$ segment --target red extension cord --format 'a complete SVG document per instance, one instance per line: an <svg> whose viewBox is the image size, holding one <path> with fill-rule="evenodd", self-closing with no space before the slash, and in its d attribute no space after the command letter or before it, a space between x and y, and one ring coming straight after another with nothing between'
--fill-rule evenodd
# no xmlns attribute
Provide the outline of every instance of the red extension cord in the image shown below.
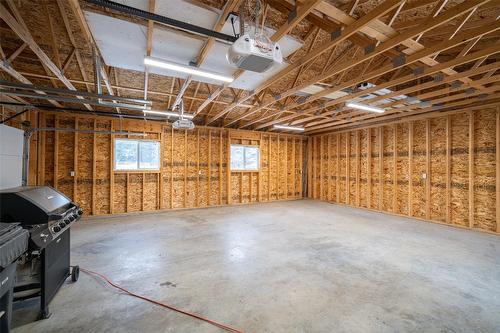
<svg viewBox="0 0 500 333"><path fill-rule="evenodd" d="M99 273L86 269L80 268L80 270L86 273L99 277L113 287L116 288L129 295L152 303L169 309L186 315L206 322L227 331L235 333L244 333L244 332L226 325L217 322L201 316L197 314L189 312L161 302L147 298L147 297L136 294L116 284L109 279L105 276Z"/></svg>

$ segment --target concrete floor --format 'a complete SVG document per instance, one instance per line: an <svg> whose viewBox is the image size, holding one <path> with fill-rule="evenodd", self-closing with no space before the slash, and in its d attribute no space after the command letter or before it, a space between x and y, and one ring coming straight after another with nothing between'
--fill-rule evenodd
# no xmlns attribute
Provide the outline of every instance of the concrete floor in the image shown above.
<svg viewBox="0 0 500 333"><path fill-rule="evenodd" d="M299 201L103 218L91 218L81 221L72 230L72 263L103 273L119 284L136 292L198 313L249 332L500 332L500 237L315 201ZM52 318L18 327L14 333L33 332L223 332L213 326L122 294L84 273L76 284L67 283L51 304Z"/></svg>

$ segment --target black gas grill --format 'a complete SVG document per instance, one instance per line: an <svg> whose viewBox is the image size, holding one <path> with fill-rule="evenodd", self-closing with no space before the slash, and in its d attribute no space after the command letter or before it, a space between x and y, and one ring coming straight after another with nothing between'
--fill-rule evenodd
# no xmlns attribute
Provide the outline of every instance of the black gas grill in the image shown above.
<svg viewBox="0 0 500 333"><path fill-rule="evenodd" d="M24 256L17 269L17 281L14 291L15 302L35 297L40 297L40 318L46 318L50 315L48 305L68 276L72 276L73 281L77 281L79 271L76 265L70 273L70 226L81 217L82 212L78 205L63 194L48 186L24 186L0 191L0 217L3 222L18 222L25 229L29 231L29 249Z"/></svg>
<svg viewBox="0 0 500 333"><path fill-rule="evenodd" d="M16 271L16 262L19 257L27 251L28 247L29 232L24 229L15 223L0 223L0 332L9 332L12 311L13 293Z"/></svg>

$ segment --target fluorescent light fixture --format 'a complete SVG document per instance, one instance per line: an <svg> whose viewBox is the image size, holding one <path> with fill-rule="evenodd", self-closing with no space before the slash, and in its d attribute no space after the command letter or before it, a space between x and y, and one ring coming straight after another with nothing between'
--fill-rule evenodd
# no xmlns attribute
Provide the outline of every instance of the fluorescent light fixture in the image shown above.
<svg viewBox="0 0 500 333"><path fill-rule="evenodd" d="M205 71L191 66L187 66L174 63L150 57L144 57L144 64L150 66L158 67L175 71L186 73L192 75L204 77L209 78L220 81L231 83L234 79L233 78Z"/></svg>
<svg viewBox="0 0 500 333"><path fill-rule="evenodd" d="M162 115L167 116L171 116L180 118L181 116L178 112L166 111L148 110L143 110L144 113L149 114ZM193 119L195 115L191 114L183 114L183 117L187 119Z"/></svg>
<svg viewBox="0 0 500 333"><path fill-rule="evenodd" d="M302 127L289 126L283 125L274 125L273 127L276 129L290 130L297 131L303 131L306 129Z"/></svg>
<svg viewBox="0 0 500 333"><path fill-rule="evenodd" d="M349 102L345 104L347 105L345 106L352 108L368 111L380 113L384 113L385 111L385 110L380 108L368 105L356 103L354 102Z"/></svg>

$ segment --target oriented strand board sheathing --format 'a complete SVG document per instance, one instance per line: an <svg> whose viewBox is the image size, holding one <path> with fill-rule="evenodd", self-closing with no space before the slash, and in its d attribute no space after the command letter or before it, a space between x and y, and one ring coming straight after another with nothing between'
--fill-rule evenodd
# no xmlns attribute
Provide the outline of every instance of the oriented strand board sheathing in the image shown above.
<svg viewBox="0 0 500 333"><path fill-rule="evenodd" d="M208 154L208 142L209 140L208 129L199 129L200 142L199 143L200 147L199 154L199 160L200 165L199 174L199 197L198 199L200 207L208 206L208 190L209 186L208 168L209 159Z"/></svg>
<svg viewBox="0 0 500 333"><path fill-rule="evenodd" d="M431 182L430 219L446 223L446 211L447 207L446 198L446 117L431 119L430 121L431 144L430 178Z"/></svg>
<svg viewBox="0 0 500 333"><path fill-rule="evenodd" d="M96 172L95 189L95 205L96 211L91 213L98 215L101 214L110 214L110 176L111 172L110 167L111 145L112 144L110 135L104 134L96 134L95 139L96 150L95 163ZM106 121L96 120L96 130L101 131L110 131L110 121Z"/></svg>
<svg viewBox="0 0 500 333"><path fill-rule="evenodd" d="M115 174L114 178L113 189L113 200L114 198L113 207L113 213L123 213L127 212L127 200L128 202L127 193L127 173L118 173L120 174Z"/></svg>
<svg viewBox="0 0 500 333"><path fill-rule="evenodd" d="M496 177L495 170L492 166L495 165L496 151L495 145L496 133L496 110L489 110L484 112L476 112L474 117L475 121L474 128L475 133L474 138L474 213L474 227L492 231L496 231L495 186Z"/></svg>
<svg viewBox="0 0 500 333"><path fill-rule="evenodd" d="M356 203L357 189L356 181L357 179L356 175L358 154L357 149L356 136L356 132L349 132L350 137L349 138L349 176L348 174L349 182L349 203L354 204Z"/></svg>
<svg viewBox="0 0 500 333"><path fill-rule="evenodd" d="M382 206L382 210L387 211L393 212L393 198L394 194L393 181L394 159L394 126L382 126L383 138L383 163L382 177L383 191Z"/></svg>
<svg viewBox="0 0 500 333"><path fill-rule="evenodd" d="M346 154L346 150L347 134L345 133L340 135L339 140L339 171L338 175L339 179L339 203L346 203L347 184L346 173L347 168L346 161L347 161Z"/></svg>
<svg viewBox="0 0 500 333"><path fill-rule="evenodd" d="M75 133L71 132L56 132L57 142L57 146L58 150L57 155L57 159L55 162L57 169L57 184L56 182L57 189L68 195L72 199L74 196L74 177L70 175L74 168ZM60 128L75 129L75 119L58 117L56 124Z"/></svg>
<svg viewBox="0 0 500 333"><path fill-rule="evenodd" d="M367 178L368 167L367 154L367 131L368 130L364 129L359 131L360 132L359 136L360 152L360 176L359 180L360 182L359 187L360 191L359 196L359 206L367 208L367 202L368 198L367 193L368 189Z"/></svg>
<svg viewBox="0 0 500 333"><path fill-rule="evenodd" d="M469 218L468 209L469 205L468 194L468 182L469 178L468 157L469 150L468 147L469 136L468 131L468 117L466 113L460 113L451 117L451 165L451 219L452 223L464 226L469 226Z"/></svg>
<svg viewBox="0 0 500 333"><path fill-rule="evenodd" d="M130 173L128 180L128 185L127 189L128 197L127 212L142 211L143 184L144 176L142 173Z"/></svg>
<svg viewBox="0 0 500 333"><path fill-rule="evenodd" d="M376 128L371 130L371 176L371 208L379 209L380 188L380 163L379 159L380 151L379 152L380 144L380 128Z"/></svg>
<svg viewBox="0 0 500 333"><path fill-rule="evenodd" d="M409 173L409 153L408 149L409 143L408 144L409 136L409 126L408 123L397 124L397 182L398 186L397 191L397 214L408 215L409 211L408 201L409 183L410 176Z"/></svg>
<svg viewBox="0 0 500 333"><path fill-rule="evenodd" d="M185 196L184 190L185 190L184 182L185 176L185 153L186 149L185 134L185 130L174 130L173 141L174 141L173 152L173 208L184 208Z"/></svg>
<svg viewBox="0 0 500 333"><path fill-rule="evenodd" d="M203 207L227 204L227 185L229 145L227 139L231 131L231 143L261 146L261 172L230 172L232 203L245 203L270 200L298 198L302 190L303 160L306 152L304 136L279 134L280 144L277 134L199 127L192 131L174 130L167 124L124 119L118 120L104 117L78 116L57 114L43 111L45 126L51 127L88 130L138 132L144 133L147 140L157 140L161 142L161 170L129 171L115 171L113 165L113 145L116 138L138 138L130 135L63 132L46 132L43 150L33 152L37 156L43 156L43 163L32 163L30 172L35 175L42 174L45 182L55 186L69 197L74 198L81 204L87 214L100 214L121 213L162 209ZM57 184L53 184L55 172L57 176ZM75 171L76 178L71 176L71 171ZM278 198L278 186L281 194Z"/></svg>
<svg viewBox="0 0 500 333"><path fill-rule="evenodd" d="M94 135L90 133L78 133L76 143L76 170L74 182L74 189L75 193L73 199L78 201L83 210L90 213L92 209L92 198L93 158L93 145ZM94 126L94 123L92 119L77 119L78 125L78 129L87 130L93 130Z"/></svg>
<svg viewBox="0 0 500 333"><path fill-rule="evenodd" d="M328 200L338 203L346 203L346 182L347 166L351 169L356 167L355 163L346 164L346 145L350 148L349 160L356 158L356 132L359 132L359 143L360 155L359 178L349 169L350 182L354 182L355 186L350 185L350 191L355 191L359 187L359 202L354 200L351 192L349 196L349 205L395 213L401 215L408 215L427 220L491 232L498 232L497 209L497 176L500 172L497 164L500 159L496 146L500 136L500 110L487 109L473 112L473 118L468 112L452 113L445 115L435 114L427 118L421 117L410 122L397 121L391 124L337 132L312 137L313 149L312 160L308 172L316 172L311 187L317 189L321 176L326 177L327 169L323 175L318 174L320 170L313 170L322 156L318 143L320 136L333 138L330 146L332 163L330 171L333 179L328 186L332 195ZM474 186L472 194L468 189L472 178ZM383 181L383 191L379 186L380 174ZM472 214L474 220L472 227L468 221ZM469 156L471 142L473 157ZM474 204L469 204L469 198L473 198ZM383 148L380 155L380 141ZM382 164L378 157L382 154ZM471 127L470 119L475 120ZM469 211L471 206L474 214ZM409 215L410 203L412 208ZM346 144L348 140L353 142Z"/></svg>
<svg viewBox="0 0 500 333"><path fill-rule="evenodd" d="M412 216L421 218L425 218L426 214L426 178L427 174L426 163L426 121L415 121L413 126L414 130L413 135L413 166L412 183L413 189L412 212Z"/></svg>

